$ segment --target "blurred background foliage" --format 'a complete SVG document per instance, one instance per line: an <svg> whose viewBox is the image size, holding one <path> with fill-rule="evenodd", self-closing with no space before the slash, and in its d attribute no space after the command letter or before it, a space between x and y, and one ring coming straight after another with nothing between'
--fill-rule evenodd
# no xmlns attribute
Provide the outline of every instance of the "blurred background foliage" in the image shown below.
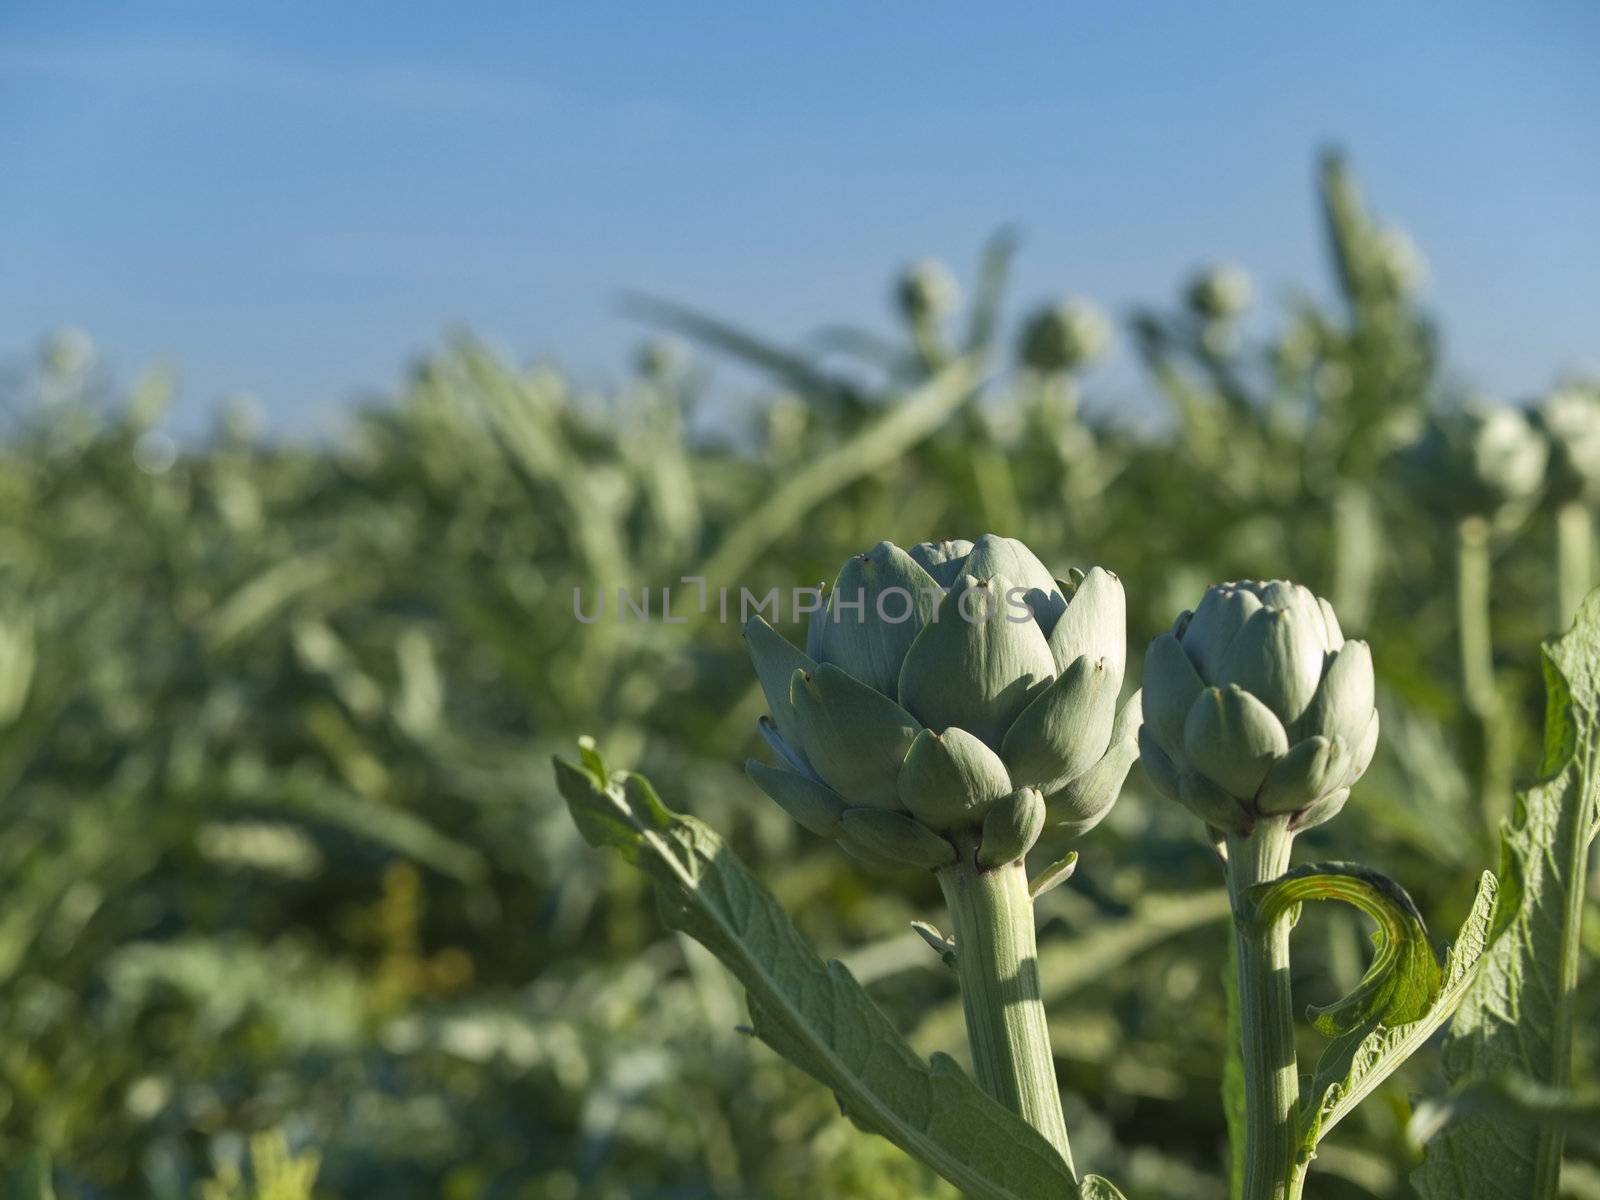
<svg viewBox="0 0 1600 1200"><path fill-rule="evenodd" d="M798 348L771 345L716 317L651 297L628 304L663 333L617 395L583 395L553 369L520 369L462 338L419 365L399 395L359 413L336 445L268 441L243 409L224 412L204 444L174 442L161 428L172 380L155 372L123 391L80 337L62 336L0 380L0 1165L52 1160L58 1197L666 1197L947 1196L945 1184L841 1118L831 1097L739 1032L743 999L703 951L662 931L634 872L581 845L553 788L547 761L582 732L730 838L824 952L843 957L923 1049L962 1050L953 978L906 926L939 910L931 876L873 876L797 828L742 778L761 704L733 622L695 611L693 577L754 591L816 584L870 543L1007 532L1057 566L1105 564L1126 581L1133 654L1215 579L1292 576L1333 599L1348 632L1373 642L1385 730L1376 764L1342 817L1306 836L1305 858L1360 858L1408 884L1440 937L1459 920L1509 798L1482 769L1483 714L1468 701L1457 577L1461 513L1422 502L1395 457L1428 418L1467 401L1416 298L1418 252L1372 216L1341 161L1327 158L1319 185L1335 302L1296 292L1264 314L1237 269L1211 269L1114 328L1090 303L1006 315L1007 234L987 245L966 299L944 266L918 264L891 288L902 336L827 328ZM1076 878L1041 901L1043 973L1077 1158L1142 1199L1222 1197L1223 901L1217 867L1189 817L1155 802L1137 768L1113 817L1085 841ZM1555 545L1574 546L1571 491L1502 513L1491 534L1492 680L1521 779L1534 768L1542 700L1537 644L1561 625ZM1408 1197L1403 1095L1430 1084L1426 1054L1323 1148L1315 1194L1333 1199ZM1354 985L1367 949L1359 918L1308 911L1297 933L1297 996L1322 1001ZM1090 368L1109 337L1131 339L1162 411L1097 398ZM772 381L759 403L712 414L703 361L733 357ZM1579 1061L1593 1064L1600 1002L1592 969L1584 976ZM619 619L615 589L654 596L652 620ZM591 624L575 619L574 590L607 612ZM1598 1195L1594 1171L1575 1165L1567 1188ZM664 586L685 623L660 620Z"/></svg>

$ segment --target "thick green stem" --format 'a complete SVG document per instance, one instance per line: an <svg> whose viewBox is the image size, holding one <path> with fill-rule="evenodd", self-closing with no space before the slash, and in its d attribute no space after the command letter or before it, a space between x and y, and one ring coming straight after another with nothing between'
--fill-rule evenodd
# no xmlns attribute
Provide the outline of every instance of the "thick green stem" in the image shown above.
<svg viewBox="0 0 1600 1200"><path fill-rule="evenodd" d="M1558 508L1555 515L1556 537L1557 597L1556 632L1563 632L1572 625L1579 607L1592 585L1592 568L1594 533L1592 516L1588 507L1581 501L1569 501Z"/></svg>
<svg viewBox="0 0 1600 1200"><path fill-rule="evenodd" d="M1504 718L1502 702L1494 677L1490 606L1491 585L1490 524L1481 517L1469 517L1460 522L1457 533L1457 594L1458 640L1463 701L1469 718L1480 808L1491 838L1509 807L1511 776L1510 724Z"/></svg>
<svg viewBox="0 0 1600 1200"><path fill-rule="evenodd" d="M1346 629L1361 630L1367 625L1373 591L1381 560L1382 533L1375 505L1370 491L1359 483L1347 482L1339 487L1333 499L1332 516L1335 539L1335 553L1333 603Z"/></svg>
<svg viewBox="0 0 1600 1200"><path fill-rule="evenodd" d="M1290 914L1282 915L1263 930L1250 929L1242 897L1251 886L1277 878L1287 870L1293 838L1284 816L1261 819L1252 835L1227 837L1227 883L1233 904L1238 970L1239 1022L1246 1097L1246 1134L1245 1167L1241 1200L1298 1200L1303 1175L1295 1163L1295 1128L1298 1118L1299 1093L1289 961Z"/></svg>
<svg viewBox="0 0 1600 1200"><path fill-rule="evenodd" d="M937 873L954 927L957 967L971 1051L977 1079L983 1089L1042 1133L1056 1147L1071 1170L1072 1164L1039 980L1033 910L1023 863L1015 862L981 872L965 852L960 863Z"/></svg>
<svg viewBox="0 0 1600 1200"><path fill-rule="evenodd" d="M1484 518L1472 517L1461 521L1457 531L1457 609L1460 668L1464 697L1469 707L1476 711L1497 707L1498 699L1494 683L1490 615L1491 568L1489 545L1490 527Z"/></svg>

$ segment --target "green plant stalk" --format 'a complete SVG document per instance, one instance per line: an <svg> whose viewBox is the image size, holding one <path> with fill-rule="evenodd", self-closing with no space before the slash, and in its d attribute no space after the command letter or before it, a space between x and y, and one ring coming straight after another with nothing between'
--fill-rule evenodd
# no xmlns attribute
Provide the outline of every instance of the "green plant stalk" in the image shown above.
<svg viewBox="0 0 1600 1200"><path fill-rule="evenodd" d="M1079 381L1071 370L1039 375L1033 384L1031 426L1027 433L1052 449L1060 465L1056 473L1069 529L1075 535L1082 536L1103 519L1103 506L1098 503L1103 484L1098 442L1081 415Z"/></svg>
<svg viewBox="0 0 1600 1200"><path fill-rule="evenodd" d="M1079 503L1093 488L1094 464L1089 460L1095 449L1093 440L1081 417L1078 381L1071 372L1058 372L1041 378L1038 387L1037 413L1041 432L1048 439L1066 468L1062 475L1063 497L1073 503Z"/></svg>
<svg viewBox="0 0 1600 1200"><path fill-rule="evenodd" d="M936 372L948 363L950 354L946 346L939 319L931 315L922 315L912 322L912 339L924 366L930 374Z"/></svg>
<svg viewBox="0 0 1600 1200"><path fill-rule="evenodd" d="M1339 486L1333 498L1331 516L1335 536L1333 604L1347 628L1359 630L1367 625L1371 608L1372 595L1381 562L1382 535L1371 492L1360 483L1346 482Z"/></svg>
<svg viewBox="0 0 1600 1200"><path fill-rule="evenodd" d="M1490 605L1491 584L1490 525L1483 517L1470 517L1461 521L1457 530L1457 598L1458 644L1463 700L1471 725L1480 809L1491 838L1508 809L1511 783L1510 724L1504 718L1502 702L1494 677Z"/></svg>
<svg viewBox="0 0 1600 1200"><path fill-rule="evenodd" d="M1581 501L1569 501L1558 507L1555 516L1556 540L1557 595L1556 630L1562 632L1571 627L1582 601L1592 586L1594 529L1592 515L1587 505Z"/></svg>
<svg viewBox="0 0 1600 1200"><path fill-rule="evenodd" d="M959 862L937 874L952 919L957 968L972 1059L979 1086L1042 1133L1057 1149L1071 1171L1073 1167L1040 987L1033 908L1023 862L1018 861L985 871L976 868L972 846L964 846Z"/></svg>
<svg viewBox="0 0 1600 1200"><path fill-rule="evenodd" d="M1582 881L1589 878L1590 838L1579 836L1571 839L1564 869L1566 906L1563 923L1560 956L1557 971L1556 1006L1552 1026L1551 1073L1546 1083L1553 1090L1562 1094L1572 1088L1574 1037L1574 1027L1577 1022L1577 996L1583 957L1583 920L1587 893ZM1536 1163L1535 1196L1555 1195L1560 1184L1567 1129L1559 1123L1552 1123L1542 1128Z"/></svg>
<svg viewBox="0 0 1600 1200"><path fill-rule="evenodd" d="M963 455L970 467L977 507L985 525L992 528L1024 529L1023 507L1017 491L1011 462L989 435L982 416L971 406L963 411L965 438Z"/></svg>
<svg viewBox="0 0 1600 1200"><path fill-rule="evenodd" d="M1233 904L1238 972L1238 1014L1246 1098L1246 1133L1245 1164L1241 1200L1298 1200L1304 1175L1295 1162L1295 1132L1298 1121L1299 1093L1289 966L1289 935L1294 918L1286 912L1261 929L1254 929L1242 895L1251 887L1280 877L1288 867L1293 837L1286 817L1264 817L1250 836L1227 836L1227 884Z"/></svg>

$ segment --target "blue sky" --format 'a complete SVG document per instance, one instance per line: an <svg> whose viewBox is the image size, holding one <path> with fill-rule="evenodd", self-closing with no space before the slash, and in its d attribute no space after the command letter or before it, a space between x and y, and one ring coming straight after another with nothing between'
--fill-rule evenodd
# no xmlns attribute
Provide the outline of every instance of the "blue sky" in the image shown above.
<svg viewBox="0 0 1600 1200"><path fill-rule="evenodd" d="M1570 367L1600 368L1600 6L1587 3L1339 4L701 4L89 3L5 0L0 18L0 356L22 353L48 328L83 327L124 375L157 358L180 366L188 421L231 391L259 396L279 430L327 429L350 396L395 385L408 361L456 326L469 326L520 357L553 356L592 381L618 375L640 332L616 312L615 296L632 287L676 296L788 340L842 317L885 322L885 285L901 262L934 253L967 275L985 234L1011 220L1026 234L1013 308L1063 293L1090 296L1113 310L1168 296L1193 266L1219 258L1247 265L1269 295L1325 280L1310 186L1314 150L1332 138L1349 147L1376 208L1415 236L1430 263L1429 301L1445 320L1448 356L1463 376L1494 392L1519 396ZM1106 387L1133 376L1112 366Z"/></svg>

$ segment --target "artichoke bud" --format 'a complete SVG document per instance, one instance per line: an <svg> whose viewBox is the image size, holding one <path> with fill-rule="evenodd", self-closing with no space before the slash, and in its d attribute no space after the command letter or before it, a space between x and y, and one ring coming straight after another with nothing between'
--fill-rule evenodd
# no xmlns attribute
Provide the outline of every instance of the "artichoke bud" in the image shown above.
<svg viewBox="0 0 1600 1200"><path fill-rule="evenodd" d="M959 301L959 287L954 277L944 264L936 260L924 260L908 267L897 280L894 291L895 306L908 322L915 324L941 318L953 310Z"/></svg>
<svg viewBox="0 0 1600 1200"><path fill-rule="evenodd" d="M1514 517L1532 503L1543 485L1550 448L1523 409L1500 406L1487 406L1433 414L1416 440L1399 452L1396 461L1400 478L1421 505L1450 520L1477 517L1493 520Z"/></svg>
<svg viewBox="0 0 1600 1200"><path fill-rule="evenodd" d="M1021 334L1019 356L1024 366L1042 374L1064 374L1084 368L1102 356L1109 347L1112 332L1110 324L1097 307L1085 301L1072 300L1041 309L1026 321Z"/></svg>
<svg viewBox="0 0 1600 1200"><path fill-rule="evenodd" d="M1142 679L1143 728L1138 733L1139 754L1155 790L1184 805L1212 827L1236 834L1248 833L1260 816L1288 814L1295 829L1331 817L1370 763L1376 747L1378 724L1371 653L1365 642L1346 640L1330 605L1300 585L1273 581L1220 584L1209 589L1193 612L1180 615L1172 630L1154 639L1146 656Z"/></svg>
<svg viewBox="0 0 1600 1200"><path fill-rule="evenodd" d="M1533 410L1533 420L1549 445L1547 484L1551 499L1558 503L1578 501L1590 504L1600 501L1600 389L1569 386L1555 391Z"/></svg>
<svg viewBox="0 0 1600 1200"><path fill-rule="evenodd" d="M1237 266L1223 265L1202 271L1191 280L1185 295L1186 302L1195 315L1207 322L1228 322L1247 310L1253 299L1253 285L1249 274Z"/></svg>
<svg viewBox="0 0 1600 1200"><path fill-rule="evenodd" d="M658 382L667 382L681 375L686 368L689 358L688 350L684 344L672 338L653 338L643 344L636 353L636 365L641 377Z"/></svg>
<svg viewBox="0 0 1600 1200"><path fill-rule="evenodd" d="M976 541L923 542L907 551L885 541L844 564L823 609L813 613L804 653L757 616L747 624L744 636L771 714L758 724L776 764L749 763L750 778L805 829L836 840L862 860L942 866L960 835L1005 850L1020 838L1031 843L1045 823L1074 835L1092 828L1110 809L1136 751L1141 709L1137 699L1116 710L1127 650L1121 581L1101 568L1072 573L1063 586L1021 542L988 534Z"/></svg>

